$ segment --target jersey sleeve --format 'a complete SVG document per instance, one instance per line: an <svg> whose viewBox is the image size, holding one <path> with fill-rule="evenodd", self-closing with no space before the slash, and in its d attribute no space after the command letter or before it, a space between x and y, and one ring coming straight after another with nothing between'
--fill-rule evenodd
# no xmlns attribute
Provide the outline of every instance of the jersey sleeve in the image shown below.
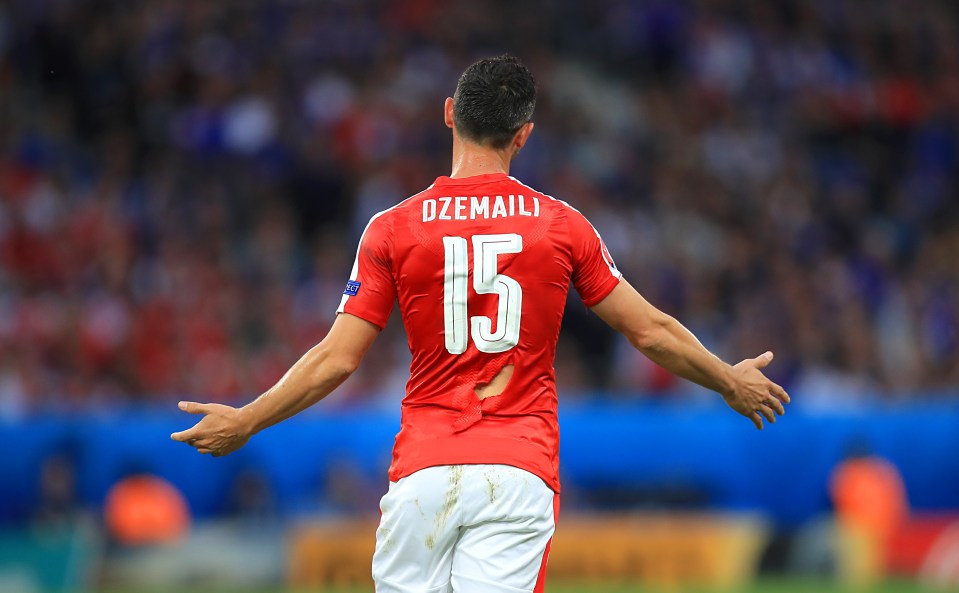
<svg viewBox="0 0 959 593"><path fill-rule="evenodd" d="M573 268L572 279L574 287L587 307L591 307L604 299L618 284L622 276L615 264L600 235L587 219L578 211L570 207L567 215L572 246Z"/></svg>
<svg viewBox="0 0 959 593"><path fill-rule="evenodd" d="M376 215L369 223L360 240L350 278L347 283L337 313L349 313L377 325L381 330L385 327L396 299L396 287L392 271L391 233L384 215Z"/></svg>

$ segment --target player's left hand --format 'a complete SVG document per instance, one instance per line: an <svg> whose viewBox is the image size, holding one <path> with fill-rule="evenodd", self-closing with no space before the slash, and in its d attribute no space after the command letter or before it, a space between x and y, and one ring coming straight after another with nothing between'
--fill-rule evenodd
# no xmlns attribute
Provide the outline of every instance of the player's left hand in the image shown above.
<svg viewBox="0 0 959 593"><path fill-rule="evenodd" d="M239 409L225 405L212 403L180 402L178 407L188 413L206 415L190 429L171 434L171 439L186 443L194 447L202 454L211 454L215 457L227 455L241 448L250 439L250 433L246 428Z"/></svg>
<svg viewBox="0 0 959 593"><path fill-rule="evenodd" d="M768 379L762 371L773 359L773 353L768 351L758 357L741 361L733 367L733 388L723 395L724 400L732 409L751 420L757 429L763 430L763 418L771 424L776 422L776 417L784 415L785 411L783 404L791 402L788 393L780 386Z"/></svg>

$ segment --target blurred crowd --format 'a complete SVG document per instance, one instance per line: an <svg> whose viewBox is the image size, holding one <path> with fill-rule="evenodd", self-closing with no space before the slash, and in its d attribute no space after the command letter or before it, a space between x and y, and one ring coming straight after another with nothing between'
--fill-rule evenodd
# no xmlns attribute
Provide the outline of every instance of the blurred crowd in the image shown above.
<svg viewBox="0 0 959 593"><path fill-rule="evenodd" d="M775 350L772 375L812 405L835 406L953 391L959 381L959 6L947 0L925 2L628 0L567 1L376 0L195 2L188 0L13 0L0 4L0 415L47 409L168 401L187 396L239 403L269 386L329 328L351 266L356 241L368 218L449 173L450 138L440 112L462 69L477 58L508 52L524 59L541 88L534 136L511 170L521 180L580 208L599 229L626 277L652 302L684 321L714 352L731 361ZM557 366L562 388L663 396L685 387L641 358L571 297ZM395 405L403 386L409 356L401 326L393 322L338 400L343 404L376 394Z"/></svg>

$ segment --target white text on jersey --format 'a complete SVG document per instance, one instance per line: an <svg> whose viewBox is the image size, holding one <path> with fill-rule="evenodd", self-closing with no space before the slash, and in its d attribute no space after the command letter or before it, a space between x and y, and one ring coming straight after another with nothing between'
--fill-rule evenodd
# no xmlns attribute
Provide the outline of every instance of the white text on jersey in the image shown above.
<svg viewBox="0 0 959 593"><path fill-rule="evenodd" d="M538 217L540 209L539 199L535 197L526 198L522 195L511 195L505 196L500 195L492 196L465 196L430 198L423 201L423 223L435 220L471 220L518 216Z"/></svg>

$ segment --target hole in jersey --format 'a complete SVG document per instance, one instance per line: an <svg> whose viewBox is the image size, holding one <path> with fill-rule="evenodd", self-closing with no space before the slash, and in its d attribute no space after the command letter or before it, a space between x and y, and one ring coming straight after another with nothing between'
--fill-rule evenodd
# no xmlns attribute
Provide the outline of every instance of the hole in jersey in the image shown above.
<svg viewBox="0 0 959 593"><path fill-rule="evenodd" d="M480 400L501 394L505 389L513 374L514 369L514 365L510 364L505 366L487 383L477 385L474 390Z"/></svg>

